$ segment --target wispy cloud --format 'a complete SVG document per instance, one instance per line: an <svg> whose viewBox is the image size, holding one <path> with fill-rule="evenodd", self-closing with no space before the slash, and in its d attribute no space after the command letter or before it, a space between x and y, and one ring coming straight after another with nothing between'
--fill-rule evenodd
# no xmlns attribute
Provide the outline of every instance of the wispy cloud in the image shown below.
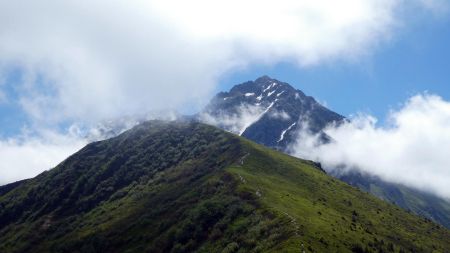
<svg viewBox="0 0 450 253"><path fill-rule="evenodd" d="M431 192L450 199L450 160L448 153L450 146L450 103L435 95L421 94L410 98L401 108L390 113L387 126L377 126L375 118L369 115L361 114L350 121L338 126L329 126L325 131L333 140L329 143L321 143L318 137L304 130L299 132L299 141L291 147L293 154L321 162L329 170L340 168L345 170L358 169L379 176L387 181L404 184L415 188Z"/></svg>
<svg viewBox="0 0 450 253"><path fill-rule="evenodd" d="M261 106L257 106L246 104L242 104L234 109L234 113L217 112L219 113L211 114L206 112L200 113L199 117L202 122L220 127L230 132L240 135L252 124L258 120L264 113L266 109Z"/></svg>
<svg viewBox="0 0 450 253"><path fill-rule="evenodd" d="M291 119L290 115L284 111L282 110L280 111L276 110L272 110L274 111L270 112L269 117L276 119L287 120Z"/></svg>

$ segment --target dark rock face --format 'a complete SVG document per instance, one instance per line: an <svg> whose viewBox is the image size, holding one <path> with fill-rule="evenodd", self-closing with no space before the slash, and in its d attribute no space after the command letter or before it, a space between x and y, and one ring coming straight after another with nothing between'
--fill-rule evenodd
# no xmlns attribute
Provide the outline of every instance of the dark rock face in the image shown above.
<svg viewBox="0 0 450 253"><path fill-rule="evenodd" d="M290 85L267 76L263 76L253 81L249 81L235 86L228 92L222 92L216 95L205 109L200 115L201 118L207 116L217 120L214 122L209 122L254 141L267 146L286 151L289 144L293 142L296 137L296 133L302 128L306 128L313 133L318 133L330 123L343 121L344 117L326 108L317 102L313 97L307 96L301 91L294 88ZM235 127L239 122L233 125L229 120L222 120L226 117L230 118L230 116L237 121L241 120L248 121L240 124L239 127Z"/></svg>

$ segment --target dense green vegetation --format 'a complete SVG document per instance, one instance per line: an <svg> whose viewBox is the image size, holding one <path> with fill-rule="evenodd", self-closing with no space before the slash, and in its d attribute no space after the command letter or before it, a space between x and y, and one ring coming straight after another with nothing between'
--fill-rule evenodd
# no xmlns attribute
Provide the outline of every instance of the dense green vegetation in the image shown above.
<svg viewBox="0 0 450 253"><path fill-rule="evenodd" d="M449 252L450 246L450 234L448 230L427 220L413 215L393 205L380 200L367 193L363 192L327 175L315 167L313 163L300 160L255 144L248 141L243 141L249 154L242 166L232 166L228 170L243 178L245 183L240 184L239 188L252 192L258 192L259 199L263 207L275 214L288 217L295 228L296 233L285 242L277 247L275 251L287 250L296 253L302 243L306 251L324 252Z"/></svg>
<svg viewBox="0 0 450 253"><path fill-rule="evenodd" d="M342 252L445 252L450 246L450 232L438 225L410 214L330 177L315 167L314 163L297 159L266 148L213 127L197 123L152 121L140 125L113 139L90 144L53 169L34 178L0 188L0 252L194 252Z"/></svg>

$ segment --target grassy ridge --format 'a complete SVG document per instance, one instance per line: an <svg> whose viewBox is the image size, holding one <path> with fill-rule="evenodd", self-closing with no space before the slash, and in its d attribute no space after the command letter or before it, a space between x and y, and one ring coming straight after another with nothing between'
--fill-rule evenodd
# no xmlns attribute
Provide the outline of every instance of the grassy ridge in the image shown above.
<svg viewBox="0 0 450 253"><path fill-rule="evenodd" d="M417 217L362 192L325 174L312 163L288 156L207 125L185 122L172 123L153 121L137 127L113 139L91 144L69 158L53 170L21 183L0 188L0 252L217 252L331 252L445 252L449 248L450 232L440 226Z"/></svg>
<svg viewBox="0 0 450 253"><path fill-rule="evenodd" d="M243 140L249 155L245 158L243 165L233 166L227 169L240 179L239 189L257 194L263 207L280 216L288 217L291 221L291 225L295 230L295 235L274 250L297 252L303 248L317 252L348 252L352 250L357 252L360 248L369 252L450 252L450 235L447 229L426 220L410 214L399 208L375 198L325 174L312 164L255 144L249 141Z"/></svg>
<svg viewBox="0 0 450 253"><path fill-rule="evenodd" d="M253 195L236 191L237 181L223 169L238 160L243 155L239 139L223 131L203 124L150 122L111 140L90 144L54 169L15 187L8 186L0 198L0 252L193 252L233 252L237 249L266 251L278 244L289 236L284 226L289 220L272 215L261 208Z"/></svg>

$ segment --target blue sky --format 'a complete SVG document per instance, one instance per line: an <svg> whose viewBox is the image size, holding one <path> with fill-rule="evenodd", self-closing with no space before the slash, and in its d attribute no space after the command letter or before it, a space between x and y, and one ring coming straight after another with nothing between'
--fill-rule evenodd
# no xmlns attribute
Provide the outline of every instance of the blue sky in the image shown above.
<svg viewBox="0 0 450 253"><path fill-rule="evenodd" d="M373 115L383 122L390 109L397 109L410 97L417 94L426 92L439 95L446 100L450 100L450 20L446 17L433 17L425 16L413 21L411 25L404 28L398 36L378 47L371 55L356 62L348 61L333 62L316 66L309 66L305 68L299 68L296 64L282 63L270 66L255 65L228 75L221 80L221 84L218 89L227 90L235 84L266 74L272 77L288 83L321 101L326 103L329 108L343 115L348 116L360 112Z"/></svg>
<svg viewBox="0 0 450 253"><path fill-rule="evenodd" d="M4 81L3 87L4 101L0 103L0 125L2 126L0 134L3 138L16 135L20 132L23 127L29 123L28 116L23 110L19 103L19 95L20 91L16 85L19 81L21 77L21 72L18 68L14 70L9 70Z"/></svg>

